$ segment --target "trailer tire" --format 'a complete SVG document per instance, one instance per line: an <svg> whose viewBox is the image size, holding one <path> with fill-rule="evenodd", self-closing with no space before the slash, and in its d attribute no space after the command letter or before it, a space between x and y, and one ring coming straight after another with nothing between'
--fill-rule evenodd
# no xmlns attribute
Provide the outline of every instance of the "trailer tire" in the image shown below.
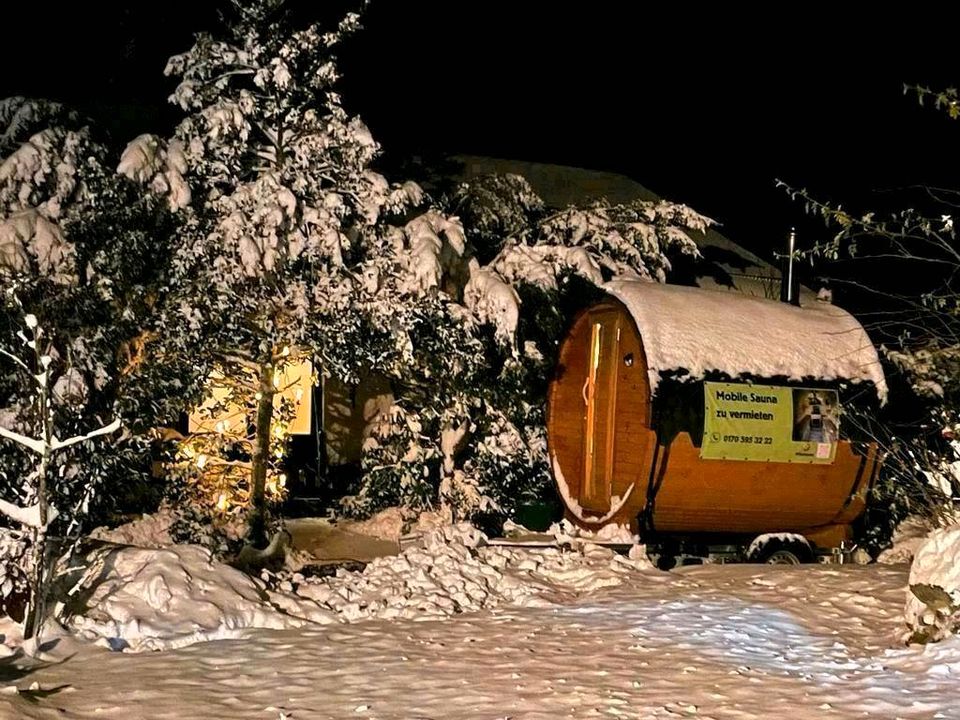
<svg viewBox="0 0 960 720"><path fill-rule="evenodd" d="M770 540L748 558L748 562L770 564L797 565L813 562L814 557L813 552L809 545L796 541Z"/></svg>

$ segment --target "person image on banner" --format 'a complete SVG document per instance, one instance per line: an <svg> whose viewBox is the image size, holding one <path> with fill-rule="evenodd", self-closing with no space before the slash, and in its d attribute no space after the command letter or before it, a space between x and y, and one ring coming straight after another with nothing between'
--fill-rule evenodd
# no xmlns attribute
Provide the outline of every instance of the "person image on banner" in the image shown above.
<svg viewBox="0 0 960 720"><path fill-rule="evenodd" d="M838 441L839 434L837 415L838 404L835 392L804 389L794 390L794 418L793 441L819 443L834 443Z"/></svg>

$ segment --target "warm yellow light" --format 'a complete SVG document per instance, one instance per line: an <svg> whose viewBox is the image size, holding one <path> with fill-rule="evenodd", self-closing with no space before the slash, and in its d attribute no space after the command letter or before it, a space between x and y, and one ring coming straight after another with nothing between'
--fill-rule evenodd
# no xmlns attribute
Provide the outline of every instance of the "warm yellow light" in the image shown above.
<svg viewBox="0 0 960 720"><path fill-rule="evenodd" d="M196 459L196 465L199 469L203 469L207 463L208 459L208 456L204 454L199 454Z"/></svg>
<svg viewBox="0 0 960 720"><path fill-rule="evenodd" d="M218 498L216 506L219 511L225 512L228 507L228 502L227 497L225 493L221 493Z"/></svg>
<svg viewBox="0 0 960 720"><path fill-rule="evenodd" d="M226 435L230 430L242 434L248 423L250 411L245 406L255 385L255 378L245 377L226 378L221 371L214 371L208 380L208 397L200 406L192 411L189 417L189 433L215 432ZM309 434L311 429L312 386L317 379L311 361L304 359L282 362L277 368L273 378L275 390L274 403L275 410L283 401L292 401L295 408L294 415L286 434ZM293 358L295 354L291 347L284 355ZM253 395L255 402L263 397L259 391ZM224 421L223 430L217 425Z"/></svg>

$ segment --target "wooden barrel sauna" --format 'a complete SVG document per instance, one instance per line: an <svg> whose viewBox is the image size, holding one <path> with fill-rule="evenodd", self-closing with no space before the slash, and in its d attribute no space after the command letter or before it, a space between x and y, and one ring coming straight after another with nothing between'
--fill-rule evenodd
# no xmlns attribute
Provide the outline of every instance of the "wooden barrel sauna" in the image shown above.
<svg viewBox="0 0 960 720"><path fill-rule="evenodd" d="M872 404L885 401L886 386L875 348L857 320L838 307L816 300L802 307L739 294L636 280L608 283L606 298L579 314L563 340L548 402L548 444L556 480L568 520L590 530L615 522L643 535L678 533L728 533L751 536L774 532L800 533L819 548L831 548L850 538L850 524L864 510L866 491L877 470L878 452L870 442L852 442L842 432L831 447L832 459L826 463L702 458L705 391L711 381L740 382L746 390L760 385L787 388L842 389L841 397L870 396Z"/></svg>

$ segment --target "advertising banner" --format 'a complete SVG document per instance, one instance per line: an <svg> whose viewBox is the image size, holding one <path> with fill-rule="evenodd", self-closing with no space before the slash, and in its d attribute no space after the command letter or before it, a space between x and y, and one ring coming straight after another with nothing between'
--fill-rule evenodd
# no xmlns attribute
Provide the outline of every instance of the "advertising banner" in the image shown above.
<svg viewBox="0 0 960 720"><path fill-rule="evenodd" d="M705 416L701 458L771 462L833 463L839 432L839 400L835 390L727 383L705 382Z"/></svg>

